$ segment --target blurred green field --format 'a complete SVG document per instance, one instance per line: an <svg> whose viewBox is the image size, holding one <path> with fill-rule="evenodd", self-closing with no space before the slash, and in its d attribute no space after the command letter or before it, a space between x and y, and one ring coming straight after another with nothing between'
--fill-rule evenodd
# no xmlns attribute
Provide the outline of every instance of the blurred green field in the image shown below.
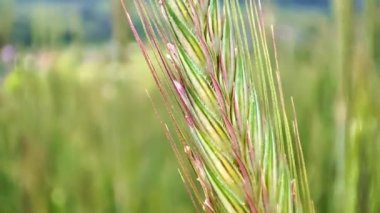
<svg viewBox="0 0 380 213"><path fill-rule="evenodd" d="M59 50L40 50L23 53L18 59L17 65L2 83L0 100L0 212L186 212L192 209L177 171L177 165L168 143L166 143L157 118L154 114L151 102L146 94L145 89L150 90L154 101L158 99L147 69L141 56L133 53L123 64L112 60L105 47L82 48L70 47ZM135 47L131 47L130 52L138 51Z"/></svg>
<svg viewBox="0 0 380 213"><path fill-rule="evenodd" d="M291 10L283 13L278 12L279 25L286 28L277 33L280 65L285 93L289 96L294 96L300 130L301 140L303 144L312 196L316 207L317 212L380 212L380 206L378 201L380 197L380 167L378 167L380 146L380 72L379 68L380 60L380 22L379 9L374 1L365 1L364 9L356 15L353 10L345 9L350 1L341 1L337 0L335 9L340 8L335 15L321 14L316 11L302 13Z"/></svg>
<svg viewBox="0 0 380 213"><path fill-rule="evenodd" d="M178 166L146 91L150 93L156 109L160 112L164 111L159 94L142 57L135 43L119 46L109 42L89 44L76 40L70 45L53 40L61 36L48 37L41 31L35 40L41 44L16 48L15 57L11 63L0 62L0 212L192 212L193 208L177 170ZM275 23L277 48L284 90L290 111L290 96L294 97L299 125L301 140L305 155L312 196L317 212L380 212L380 168L377 164L380 160L380 12L378 7L365 6L362 13L343 18L342 25L336 24L341 16L329 14L319 10L271 8L268 17ZM0 31L0 45L6 45L8 32L3 27ZM343 24L351 24L352 31L346 29ZM127 44L127 39L119 39Z"/></svg>

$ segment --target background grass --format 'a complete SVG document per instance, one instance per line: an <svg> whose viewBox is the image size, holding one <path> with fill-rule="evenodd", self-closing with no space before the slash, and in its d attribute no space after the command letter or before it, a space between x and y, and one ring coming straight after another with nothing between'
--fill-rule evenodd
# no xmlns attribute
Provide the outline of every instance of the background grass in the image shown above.
<svg viewBox="0 0 380 213"><path fill-rule="evenodd" d="M4 81L0 98L0 184L1 188L0 199L0 212L183 212L191 210L184 188L176 170L177 165L169 145L162 134L159 122L153 112L151 102L143 91L152 87L148 72L141 57L130 56L127 63L117 63L107 58L107 53L102 46L101 51L94 49L83 49L75 47L70 47L66 49L30 52L20 57L18 64ZM44 68L39 67L38 63L44 63ZM156 99L155 90L151 96Z"/></svg>
<svg viewBox="0 0 380 213"><path fill-rule="evenodd" d="M78 11L77 18L83 22L67 20L68 23L83 23L79 26L67 24L69 30L48 28L41 22L52 20L36 11L39 25L30 25L33 33L26 33L16 24L24 23L20 17L25 15L25 5L20 9L13 1L1 0L0 9L8 8L5 18L0 20L0 47L4 53L5 45L10 45L16 49L15 57L11 61L0 60L0 212L191 212L193 209L177 171L177 165L145 90L149 91L159 112L164 109L144 61L135 45L128 42L128 33L110 31L110 41L95 33L109 28L87 21ZM364 1L363 8L345 14L336 13L333 6L328 10L301 8L270 7L266 14L269 20L275 23L277 44L284 89L287 97L294 96L301 138L306 160L312 196L318 212L380 212L380 168L377 164L380 160L380 33L379 8L375 1ZM111 6L103 2L97 8L97 18L109 15L111 25L122 26ZM341 50L350 46L349 59L344 59ZM339 23L352 23L352 31L348 32ZM348 1L336 1L336 4L348 4ZM73 31L71 39L66 36L68 31ZM95 38L89 39L88 34L94 34ZM60 16L49 14L58 20ZM19 35L18 40L14 40L14 35ZM124 42L117 45L117 39Z"/></svg>

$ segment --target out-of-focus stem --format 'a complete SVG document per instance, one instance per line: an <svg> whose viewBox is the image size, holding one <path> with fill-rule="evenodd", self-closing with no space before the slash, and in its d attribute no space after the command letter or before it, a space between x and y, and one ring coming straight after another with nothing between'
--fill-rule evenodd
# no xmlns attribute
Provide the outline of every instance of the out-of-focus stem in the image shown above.
<svg viewBox="0 0 380 213"><path fill-rule="evenodd" d="M375 42L375 38L376 20L377 0L365 0L364 3L364 10L363 12L364 16L365 36L366 49L368 52L372 65L373 65L374 55L375 49L374 51Z"/></svg>
<svg viewBox="0 0 380 213"><path fill-rule="evenodd" d="M112 28L113 38L119 43L124 45L130 38L131 40L131 36L127 27L125 27L125 17L124 12L120 5L119 1L112 1L112 16L113 24ZM127 0L125 2L129 5L133 1Z"/></svg>
<svg viewBox="0 0 380 213"><path fill-rule="evenodd" d="M351 111L350 107L352 102L352 66L354 47L354 32L355 28L354 19L355 15L354 6L354 0L334 0L334 4L335 22L337 30L337 54L336 61L337 63L336 68L339 74L339 84L337 98L338 102L336 121L337 128L336 130L337 134L336 141L336 160L335 197L332 208L332 212L339 212L354 211L354 208L345 208L350 205L344 205L341 199L346 195L347 191L351 191L347 187L346 175L349 169L349 166L346 161L346 155L348 144L350 117ZM351 201L356 199L353 197L346 200L350 200Z"/></svg>
<svg viewBox="0 0 380 213"><path fill-rule="evenodd" d="M355 25L354 20L355 16L354 5L354 0L334 0L335 14L336 23L337 29L337 50L338 54L337 61L338 71L340 72L341 82L341 93L345 98L349 102L350 102L352 90L352 66L354 47L354 35Z"/></svg>

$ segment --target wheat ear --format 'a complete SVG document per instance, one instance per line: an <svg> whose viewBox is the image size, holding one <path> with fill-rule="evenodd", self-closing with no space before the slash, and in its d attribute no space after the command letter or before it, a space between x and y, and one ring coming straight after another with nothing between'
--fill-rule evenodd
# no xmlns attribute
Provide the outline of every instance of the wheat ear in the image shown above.
<svg viewBox="0 0 380 213"><path fill-rule="evenodd" d="M202 206L205 212L313 212L313 205L310 199L305 167L298 135L298 128L295 121L289 122L284 106L278 71L272 71L279 66L274 66L266 34L260 1L248 0L243 2L236 0L137 0L135 4L149 42L144 43L127 11L126 13L132 30L139 44L163 98L173 122L173 131L166 126L166 133L182 166L181 174L188 188L192 193L192 199L197 207ZM179 139L199 183L193 179L183 160L183 154L178 148L172 133L174 131ZM201 194L198 184L203 189Z"/></svg>

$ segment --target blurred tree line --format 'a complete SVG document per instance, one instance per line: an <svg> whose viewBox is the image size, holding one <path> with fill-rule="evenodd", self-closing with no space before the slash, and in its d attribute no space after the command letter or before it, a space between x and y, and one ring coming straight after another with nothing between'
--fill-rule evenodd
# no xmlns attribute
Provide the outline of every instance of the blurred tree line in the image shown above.
<svg viewBox="0 0 380 213"><path fill-rule="evenodd" d="M119 44L126 44L130 39L128 31L128 27L126 27L125 15L120 6L119 1L89 0L74 1L70 0L65 1L61 0L0 0L0 12L1 16L0 23L0 46L11 43L23 46L60 45L75 42L103 42L111 39L115 41Z"/></svg>
<svg viewBox="0 0 380 213"><path fill-rule="evenodd" d="M7 43L11 43L24 46L40 45L50 45L65 44L73 42L103 42L112 39L117 44L126 44L131 40L131 36L125 20L125 15L121 8L118 0L109 1L103 0L0 0L0 12L1 16L0 25L0 47ZM329 7L330 0L273 0L281 6L315 6L325 8ZM133 0L125 0L126 4L131 4Z"/></svg>
<svg viewBox="0 0 380 213"><path fill-rule="evenodd" d="M325 8L329 6L330 0L275 0L281 5L295 5L306 6L310 6L325 7Z"/></svg>

